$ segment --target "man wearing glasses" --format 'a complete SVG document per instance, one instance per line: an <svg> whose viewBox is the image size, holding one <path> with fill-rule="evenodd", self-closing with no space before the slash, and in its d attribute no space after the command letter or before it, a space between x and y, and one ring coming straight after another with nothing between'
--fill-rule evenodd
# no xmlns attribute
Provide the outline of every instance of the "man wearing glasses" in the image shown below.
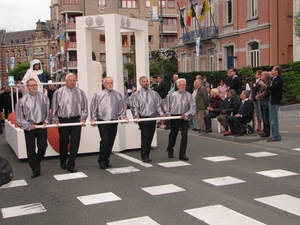
<svg viewBox="0 0 300 225"><path fill-rule="evenodd" d="M47 96L39 92L36 80L32 78L26 82L26 86L29 92L18 101L16 105L16 121L20 128L24 130L26 146L28 161L33 173L32 178L37 178L40 174L41 168L40 163L44 156L46 151L47 145L47 129L36 128L36 125L45 125L49 123L48 119L49 117L49 100ZM36 154L36 139L38 150Z"/></svg>

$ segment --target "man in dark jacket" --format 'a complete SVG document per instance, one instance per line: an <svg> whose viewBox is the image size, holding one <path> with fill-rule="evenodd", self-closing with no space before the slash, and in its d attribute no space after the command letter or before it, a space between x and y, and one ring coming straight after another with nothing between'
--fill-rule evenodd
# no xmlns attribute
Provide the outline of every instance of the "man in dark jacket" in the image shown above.
<svg viewBox="0 0 300 225"><path fill-rule="evenodd" d="M239 94L240 94L242 84L241 86L241 82L238 76L237 75L237 70L236 68L232 68L230 71L230 74L231 80L229 89L234 89L238 95Z"/></svg>
<svg viewBox="0 0 300 225"><path fill-rule="evenodd" d="M153 89L156 91L157 91L160 96L162 100L164 100L166 96L166 86L164 82L163 81L162 76L158 76L157 79L157 86Z"/></svg>
<svg viewBox="0 0 300 225"><path fill-rule="evenodd" d="M224 136L230 135L241 136L243 136L244 135L242 129L242 125L247 123L251 121L253 118L254 107L253 100L252 102L249 98L250 92L251 91L245 90L240 94L241 101L242 99L242 104L237 114L232 116L227 117L227 121L230 127L231 133Z"/></svg>
<svg viewBox="0 0 300 225"><path fill-rule="evenodd" d="M283 81L282 80L280 74L281 76L282 68L279 66L274 66L271 72L271 81L270 85L267 85L262 82L259 84L261 85L269 90L271 94L270 99L268 104L269 108L269 114L272 133L272 137L271 137L266 141L271 142L279 141L281 140L281 136L279 133L279 129L278 112L280 104L282 100Z"/></svg>
<svg viewBox="0 0 300 225"><path fill-rule="evenodd" d="M223 103L222 105L223 107L220 114L217 118L221 125L224 127L225 131L224 135L225 135L229 132L230 133L228 128L227 117L231 115L235 115L238 111L240 106L240 102L238 98L237 99L235 90L231 89L227 91L227 98L225 98Z"/></svg>

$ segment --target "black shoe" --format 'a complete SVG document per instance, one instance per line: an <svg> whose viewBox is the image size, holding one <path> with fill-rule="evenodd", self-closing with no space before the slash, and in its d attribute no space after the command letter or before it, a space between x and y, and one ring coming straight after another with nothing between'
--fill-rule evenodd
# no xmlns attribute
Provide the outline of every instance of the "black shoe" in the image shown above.
<svg viewBox="0 0 300 225"><path fill-rule="evenodd" d="M107 167L107 165L105 164L100 164L100 169L106 169Z"/></svg>
<svg viewBox="0 0 300 225"><path fill-rule="evenodd" d="M41 175L40 174L39 172L37 173L33 173L33 176L32 174L31 178L35 178Z"/></svg>
<svg viewBox="0 0 300 225"><path fill-rule="evenodd" d="M110 164L106 164L106 168L111 168L113 166Z"/></svg>
<svg viewBox="0 0 300 225"><path fill-rule="evenodd" d="M67 171L71 173L73 173L77 172L77 170L73 168L74 169L68 168Z"/></svg>
<svg viewBox="0 0 300 225"><path fill-rule="evenodd" d="M244 136L244 133L238 133L233 136Z"/></svg>
<svg viewBox="0 0 300 225"><path fill-rule="evenodd" d="M179 157L180 160L188 161L190 159L185 156L182 157Z"/></svg>
<svg viewBox="0 0 300 225"><path fill-rule="evenodd" d="M152 162L152 160L148 158L149 159L144 159L143 162L146 163Z"/></svg>
<svg viewBox="0 0 300 225"><path fill-rule="evenodd" d="M174 157L173 153L168 153L168 158L174 158Z"/></svg>
<svg viewBox="0 0 300 225"><path fill-rule="evenodd" d="M163 129L168 130L170 129L170 126L167 126Z"/></svg>
<svg viewBox="0 0 300 225"><path fill-rule="evenodd" d="M212 131L212 129L205 129L204 132L207 133L211 133Z"/></svg>
<svg viewBox="0 0 300 225"><path fill-rule="evenodd" d="M271 135L267 134L264 133L259 135L262 137L269 137Z"/></svg>
<svg viewBox="0 0 300 225"><path fill-rule="evenodd" d="M67 169L67 165L65 163L61 163L60 165L62 169Z"/></svg>

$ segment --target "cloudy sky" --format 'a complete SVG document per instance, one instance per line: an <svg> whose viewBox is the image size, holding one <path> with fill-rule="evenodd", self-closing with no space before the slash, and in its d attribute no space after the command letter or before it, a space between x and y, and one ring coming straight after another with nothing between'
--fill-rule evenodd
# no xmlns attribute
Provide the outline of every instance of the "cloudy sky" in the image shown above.
<svg viewBox="0 0 300 225"><path fill-rule="evenodd" d="M6 29L7 32L14 31L30 30L36 28L36 23L39 19L42 21L50 20L50 8L51 0L0 0L0 29Z"/></svg>

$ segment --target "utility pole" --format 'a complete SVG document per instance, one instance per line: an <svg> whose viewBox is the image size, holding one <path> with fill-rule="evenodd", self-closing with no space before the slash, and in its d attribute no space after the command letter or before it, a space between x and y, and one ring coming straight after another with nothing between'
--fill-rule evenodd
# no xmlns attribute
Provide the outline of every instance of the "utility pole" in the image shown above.
<svg viewBox="0 0 300 225"><path fill-rule="evenodd" d="M163 39L163 17L162 4L162 0L160 0L160 36L161 48L161 52L164 48ZM162 58L161 63L161 74L163 81L164 79L164 63Z"/></svg>

